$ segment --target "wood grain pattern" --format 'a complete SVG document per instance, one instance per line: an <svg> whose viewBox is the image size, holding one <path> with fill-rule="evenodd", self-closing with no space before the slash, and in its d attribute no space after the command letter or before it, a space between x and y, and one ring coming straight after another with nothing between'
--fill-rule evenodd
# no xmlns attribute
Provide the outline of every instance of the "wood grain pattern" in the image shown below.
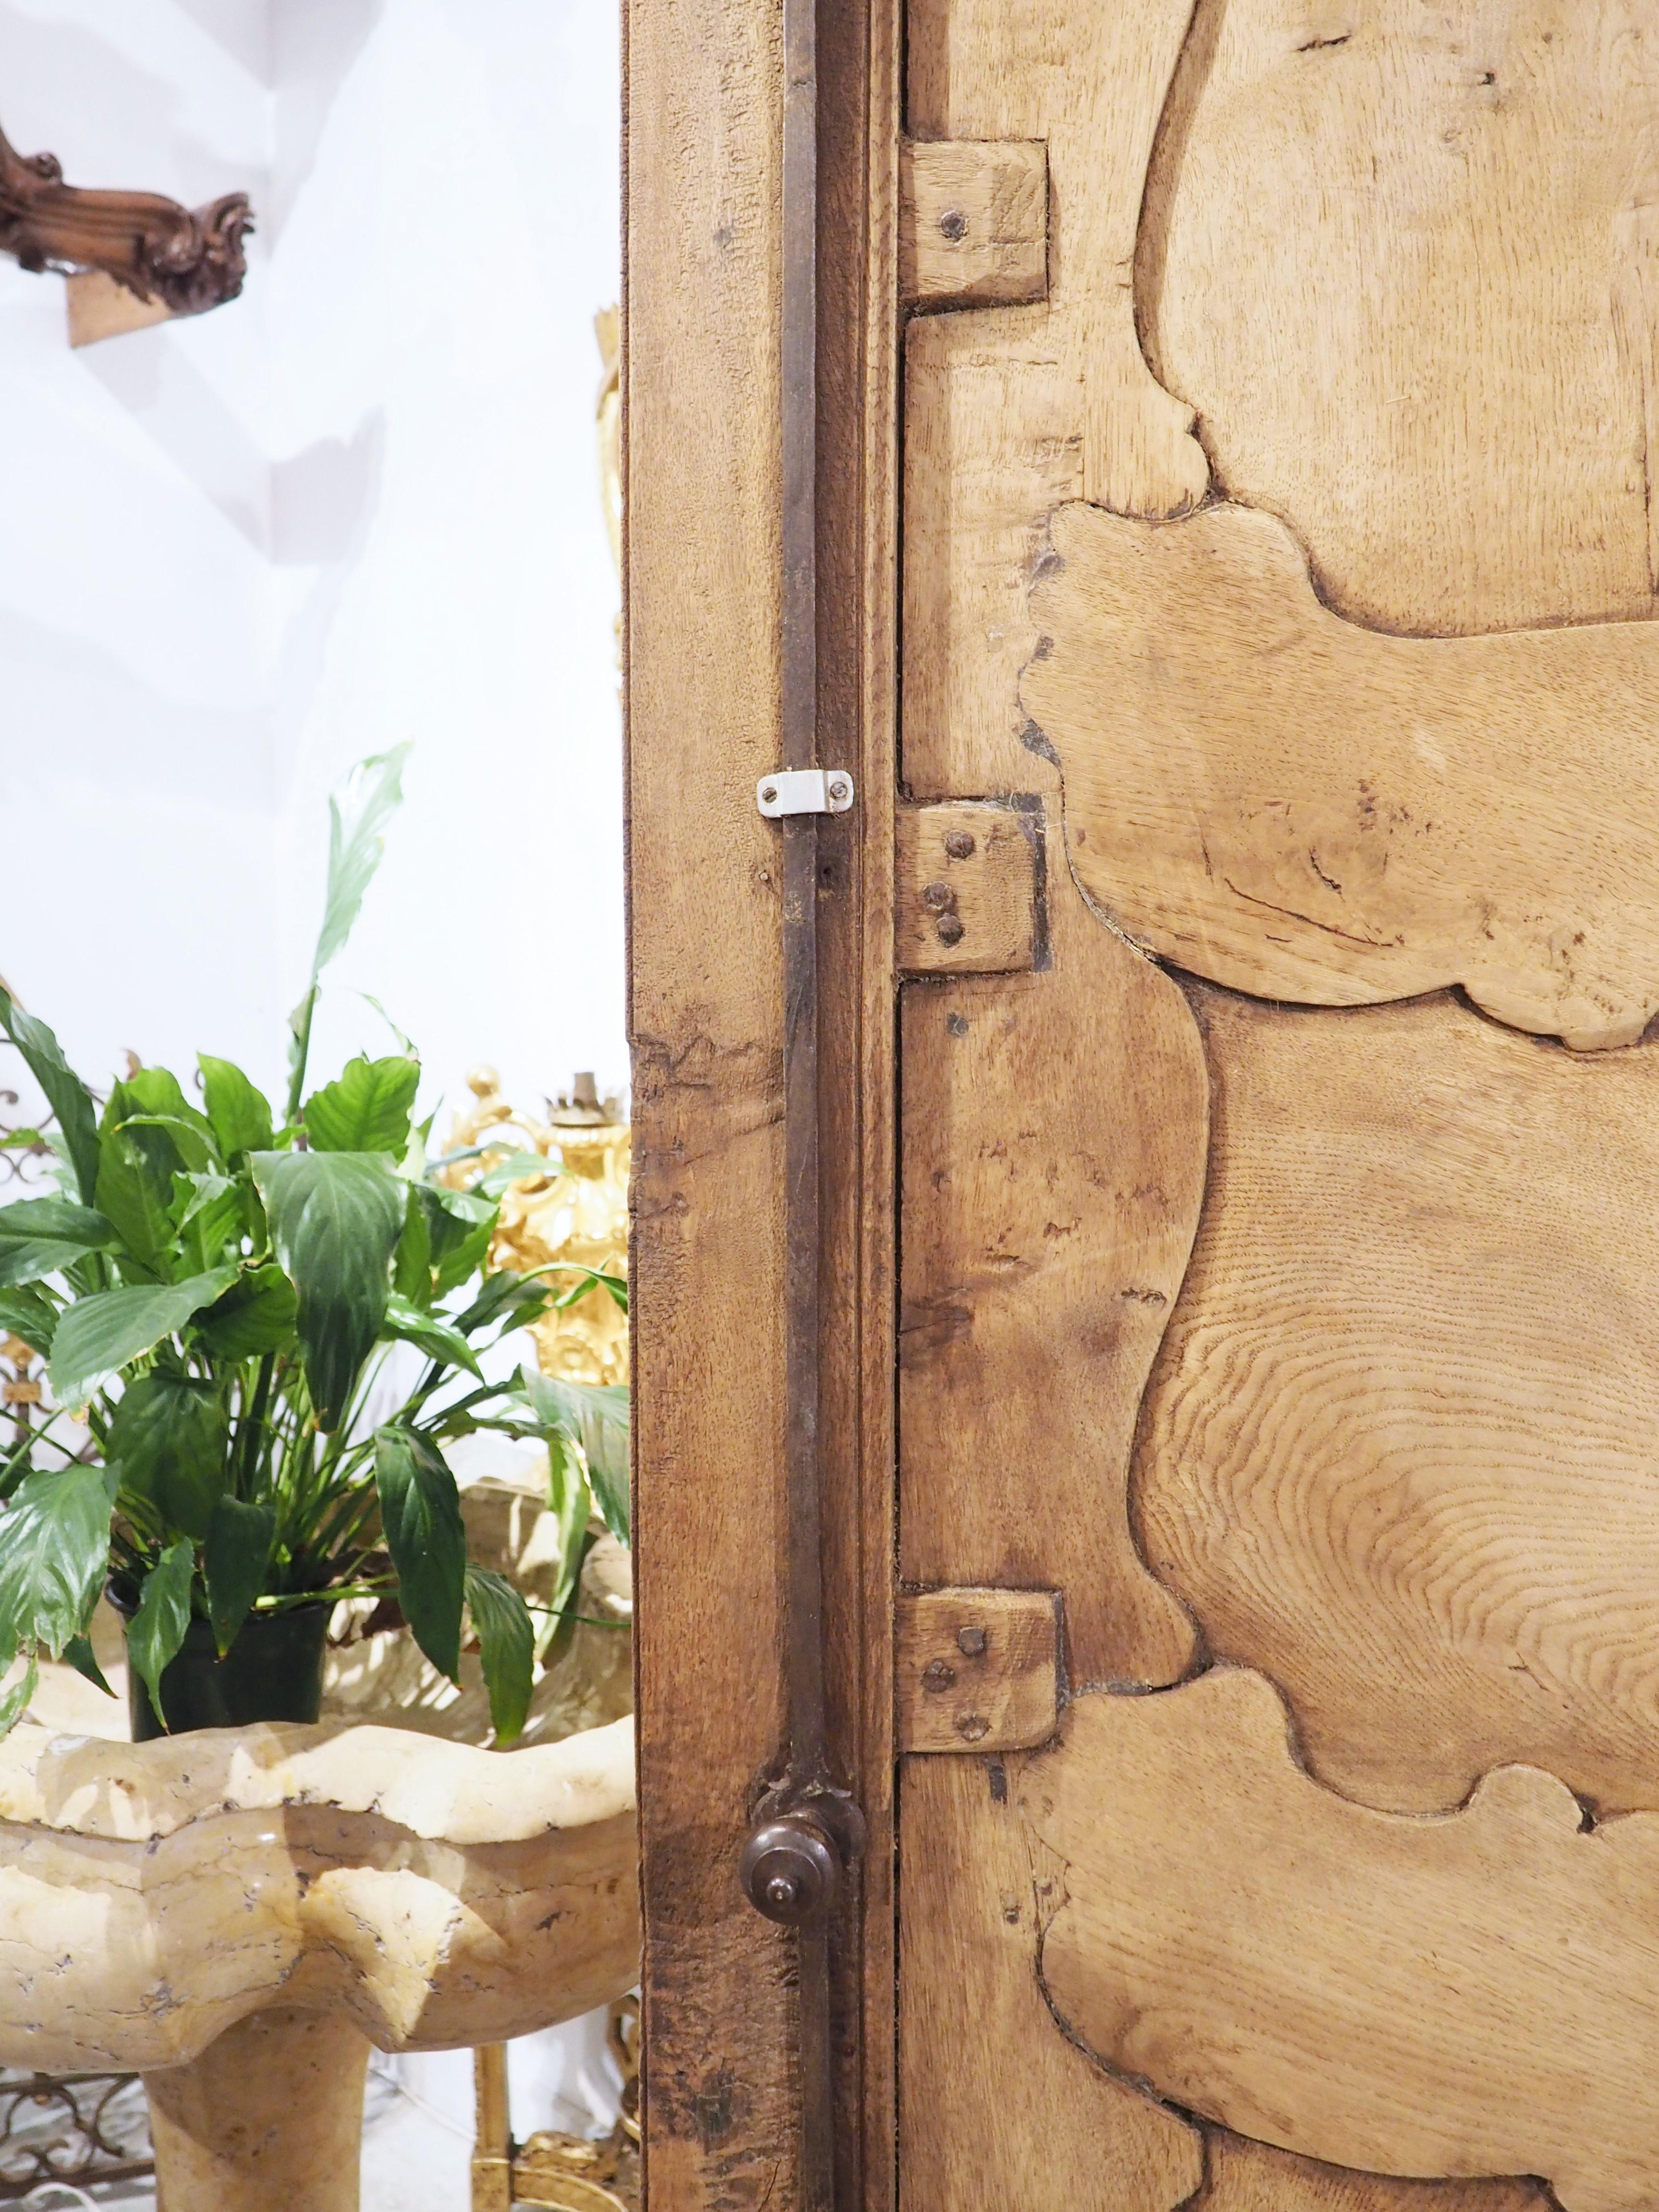
<svg viewBox="0 0 1659 2212"><path fill-rule="evenodd" d="M1128 1464L1140 1395L1179 1288L1203 1197L1208 1083L1197 1030L1176 985L1094 920L1067 879L1055 887L1054 969L1028 975L907 983L901 1006L902 1249L899 1392L900 1574L908 1583L1058 1587L1064 1591L1068 1678L1167 1683L1190 1663L1194 1630L1178 1602L1146 1572L1130 1535L1126 1502ZM1133 1111L1123 1071L1133 1068Z"/></svg>
<svg viewBox="0 0 1659 2212"><path fill-rule="evenodd" d="M1102 2069L1060 2033L1038 1984L1037 1932L1053 1909L1063 1869L1036 1842L1011 1799L1010 1772L1000 1759L912 1759L901 1768L900 2033L904 2093L900 2101L900 2200L904 2212L987 2212L987 2208L1032 2207L1032 2212L1165 2212L1189 2197L1202 2179L1201 2144L1195 2129Z"/></svg>
<svg viewBox="0 0 1659 2212"><path fill-rule="evenodd" d="M1068 852L1085 888L1139 941L1212 980L1267 997L1340 1006L1404 996L1456 982L1496 1018L1589 1049L1632 1042L1659 1006L1659 779L1650 736L1659 716L1659 624L1615 623L1444 641L1385 637L1335 617L1316 599L1299 548L1273 516L1219 503L1182 522L1147 526L1076 504L1054 516L1051 558L1031 596L1044 640L1022 678L1021 701L1063 762Z"/></svg>
<svg viewBox="0 0 1659 2212"><path fill-rule="evenodd" d="M922 318L909 324L906 344L902 602L902 757L905 782L918 799L1048 787L1039 762L1024 744L1018 677L1038 637L1026 602L1030 570L1042 551L1048 512L1082 493L1081 383L1039 330L1022 343L970 344L969 337L993 316Z"/></svg>
<svg viewBox="0 0 1659 2212"><path fill-rule="evenodd" d="M832 1957L839 2202L888 2212L895 2196L896 1949L892 1650L894 1466L896 1079L892 850L896 777L899 308L896 278L901 0L842 0L819 10L819 756L854 766L860 795L841 850L825 854L819 905L825 1344L820 1416L836 1502L826 1531L830 1732L836 1765L864 1814L866 1844L849 1881Z"/></svg>
<svg viewBox="0 0 1659 2212"><path fill-rule="evenodd" d="M982 973L1029 969L1047 962L1045 825L1039 801L1016 807L963 800L901 810L896 817L896 955L899 969L910 973Z"/></svg>
<svg viewBox="0 0 1659 2212"><path fill-rule="evenodd" d="M902 1595L896 1603L895 1673L897 1747L910 1753L992 1753L1027 1748L1042 1743L1055 1733L1059 1709L1060 1602L1054 1592L960 1589Z"/></svg>
<svg viewBox="0 0 1659 2212"><path fill-rule="evenodd" d="M1147 1397L1133 1480L1136 1520L1146 1558L1194 1610L1214 1652L1265 1669L1285 1689L1311 1768L1334 1787L1370 1803L1426 1810L1456 1803L1486 1768L1513 1759L1543 1765L1602 1807L1659 1806L1659 1415L1651 1224L1659 1182L1659 1045L1586 1060L1488 1024L1445 999L1334 1015L1273 1009L1193 986L1215 1080L1209 1192L1194 1256Z"/></svg>
<svg viewBox="0 0 1659 2212"><path fill-rule="evenodd" d="M1123 514L1182 514L1203 496L1209 480L1208 461L1192 434L1192 410L1158 382L1140 348L1132 276L1149 159L1192 11L1192 0L1105 0L1060 11L1022 0L913 0L908 11L908 125L916 138L1041 139L1047 143L1054 225L1047 309L997 311L975 319L956 339L969 355L1033 338L1039 329L1073 384L1087 386L1084 405L1066 429L1083 432L1084 495Z"/></svg>
<svg viewBox="0 0 1659 2212"><path fill-rule="evenodd" d="M1528 2177L1457 2181L1408 2179L1335 2167L1215 2129L1206 2130L1206 2177L1193 2212L1549 2212L1551 2199L1544 2185Z"/></svg>
<svg viewBox="0 0 1659 2212"><path fill-rule="evenodd" d="M629 1025L635 1055L633 1309L640 1739L644 2027L653 2053L645 2112L647 2183L654 2203L698 2212L796 2199L790 1942L747 1906L735 1877L751 1786L776 1756L782 1729L779 1606L782 1431L781 1053L782 999L775 834L754 811L754 782L777 762L779 579L777 380L780 70L775 7L757 0L629 7L624 453L631 955ZM701 791L694 840L682 797L690 775Z"/></svg>
<svg viewBox="0 0 1659 2212"><path fill-rule="evenodd" d="M1659 1816L1636 1814L1586 1832L1580 1805L1562 1783L1534 1769L1510 1766L1486 1778L1467 1808L1434 1820L1354 1807L1307 1777L1291 1755L1286 1713L1271 1684L1247 1670L1218 1668L1176 1690L1139 1698L1092 1696L1070 1709L1060 1748L1023 1759L1017 1797L1042 1843L1064 1863L1064 1897L1042 1942L1043 1981L1062 2018L1103 2061L1234 2130L1345 2166L1414 2176L1540 2174L1570 2212L1629 2212L1651 2203L1659 2166L1659 2090L1649 2055L1659 2019Z"/></svg>
<svg viewBox="0 0 1659 2212"><path fill-rule="evenodd" d="M1040 143L906 142L902 156L899 257L900 295L915 308L963 307L1036 301L1047 289L1048 194L1046 149Z"/></svg>
<svg viewBox="0 0 1659 2212"><path fill-rule="evenodd" d="M1385 629L1443 634L1652 615L1659 568L1659 517L1649 495L1659 429L1654 323L1659 305L1658 52L1645 0L1521 0L1476 9L1430 9L1412 0L1202 0L1152 162L1134 275L1142 336L1161 380L1199 411L1218 483L1231 498L1279 514L1311 550L1322 594L1341 612Z"/></svg>

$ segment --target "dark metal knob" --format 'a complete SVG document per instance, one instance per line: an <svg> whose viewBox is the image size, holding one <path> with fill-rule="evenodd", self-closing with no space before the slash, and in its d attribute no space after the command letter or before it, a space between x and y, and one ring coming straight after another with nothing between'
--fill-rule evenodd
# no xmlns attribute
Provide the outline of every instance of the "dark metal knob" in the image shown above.
<svg viewBox="0 0 1659 2212"><path fill-rule="evenodd" d="M796 1927L822 1914L833 1898L840 1874L840 1860L834 1844L818 1823L801 1814L789 1814L763 1824L750 1835L741 1858L740 1876L748 1899L764 1917L781 1924Z"/></svg>

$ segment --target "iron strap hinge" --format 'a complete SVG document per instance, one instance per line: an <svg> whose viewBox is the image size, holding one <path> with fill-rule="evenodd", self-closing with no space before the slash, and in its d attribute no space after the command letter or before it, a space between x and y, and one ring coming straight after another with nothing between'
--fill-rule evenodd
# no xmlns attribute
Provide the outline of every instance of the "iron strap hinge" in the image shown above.
<svg viewBox="0 0 1659 2212"><path fill-rule="evenodd" d="M759 813L768 818L808 814L817 815L844 813L852 807L855 795L854 780L848 772L839 769L809 769L776 771L760 779L756 788Z"/></svg>

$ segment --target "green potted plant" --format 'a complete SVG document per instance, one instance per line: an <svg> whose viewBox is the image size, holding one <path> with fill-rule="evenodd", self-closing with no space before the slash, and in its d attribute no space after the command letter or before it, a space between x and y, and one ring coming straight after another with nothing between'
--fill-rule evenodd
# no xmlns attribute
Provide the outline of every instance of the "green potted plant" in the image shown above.
<svg viewBox="0 0 1659 2212"><path fill-rule="evenodd" d="M599 1291L626 1302L621 1280L565 1268L528 1276L488 1267L501 1191L533 1164L508 1158L467 1191L446 1188L413 1115L421 1069L413 1048L351 1060L332 1080L307 1091L312 1027L323 971L348 939L399 799L404 749L363 763L331 808L325 911L307 990L293 1017L288 1093L282 1116L232 1062L203 1054L196 1101L167 1070L138 1067L99 1102L68 1066L52 1031L0 988L0 1022L52 1108L58 1188L0 1207L0 1324L46 1358L51 1412L0 1463L0 1671L27 1661L0 1705L0 1734L27 1707L41 1656L66 1658L102 1685L88 1632L104 1589L125 1618L134 1733L318 1717L325 1635L337 1601L372 1594L397 1607L432 1664L457 1680L467 1622L479 1650L498 1744L522 1728L538 1652L569 1611L592 1509L626 1539L627 1392L558 1382L527 1367L501 1382L483 1370L490 1349L554 1303ZM516 1589L470 1561L448 1444L484 1429L545 1442L565 1555L556 1594L540 1628ZM366 1411L402 1368L409 1372L377 1419Z"/></svg>

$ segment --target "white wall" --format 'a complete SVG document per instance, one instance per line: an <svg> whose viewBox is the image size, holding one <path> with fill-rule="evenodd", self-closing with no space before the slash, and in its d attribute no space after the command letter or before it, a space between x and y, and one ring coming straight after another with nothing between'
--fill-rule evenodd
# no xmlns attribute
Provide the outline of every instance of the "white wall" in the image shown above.
<svg viewBox="0 0 1659 2212"><path fill-rule="evenodd" d="M0 269L0 973L58 1028L85 1073L105 1080L125 1048L177 1066L205 1046L278 1081L283 1015L301 988L320 899L326 793L355 759L409 738L416 745L386 863L319 1027L319 1063L386 1034L352 990L371 991L422 1046L433 1093L488 1058L531 1100L588 1065L612 1088L623 1084L620 745L612 625L617 595L596 486L592 313L617 294L617 33L607 0L0 0L0 122L19 149L59 152L71 181L156 187L192 203L245 186L259 218L245 297L213 314L70 352L59 282Z"/></svg>

